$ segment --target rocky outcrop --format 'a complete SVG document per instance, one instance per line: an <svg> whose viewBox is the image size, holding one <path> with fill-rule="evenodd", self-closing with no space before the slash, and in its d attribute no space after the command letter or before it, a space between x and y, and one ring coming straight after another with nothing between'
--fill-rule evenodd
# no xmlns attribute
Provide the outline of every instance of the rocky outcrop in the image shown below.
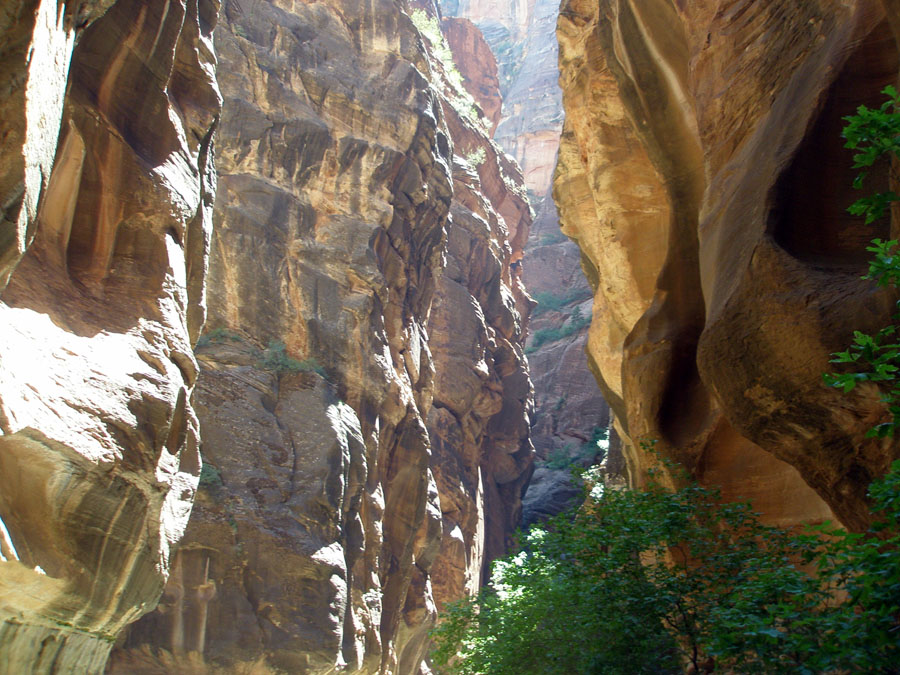
<svg viewBox="0 0 900 675"><path fill-rule="evenodd" d="M490 133L494 132L500 120L502 98L500 94L496 60L490 47L476 25L466 19L447 17L441 21L441 30L453 55L455 63L461 74L463 83L466 89L473 97L481 109L482 113L490 122Z"/></svg>
<svg viewBox="0 0 900 675"><path fill-rule="evenodd" d="M496 146L485 144L487 159L476 169L464 161L455 162L452 225L448 232L447 267L439 283L435 306L429 323L436 370L434 408L427 422L434 442L434 470L438 481L443 519L443 539L434 574L435 592L439 605L479 590L491 560L506 552L509 537L521 521L521 497L532 471L533 451L529 436L533 410L532 387L522 347L525 327L519 316L527 316L529 306L516 265L510 265L511 255L522 253L506 244L508 220L498 214L502 196L517 203L522 219L513 222L527 233L528 213L525 198L497 190L499 168L506 163Z"/></svg>
<svg viewBox="0 0 900 675"><path fill-rule="evenodd" d="M512 75L503 97L503 118L495 134L495 140L521 165L527 189L532 191L536 211L540 213L551 184L563 118L562 97L558 82L558 45L553 31L560 5L553 0L533 0L529 3L528 22L515 43L520 55L504 69ZM548 203L548 216L555 215L552 205Z"/></svg>
<svg viewBox="0 0 900 675"><path fill-rule="evenodd" d="M190 401L198 370L190 345L204 322L206 265L215 185L211 140L221 102L215 82L211 35L218 7L209 0L172 1L160 6L129 0L89 3L23 2L0 9L4 95L0 104L2 222L0 226L0 314L0 646L4 672L101 672L113 640L126 624L153 608L166 581L173 550L187 523L200 469L196 418Z"/></svg>
<svg viewBox="0 0 900 675"><path fill-rule="evenodd" d="M609 411L585 361L584 352L591 309L592 292L581 270L579 248L561 233L556 209L550 194L563 116L561 94L558 83L558 47L554 31L559 3L549 0L499 6L474 1L442 3L443 12L460 12L466 23L477 22L498 55L504 95L502 118L493 136L499 145L520 163L530 202L536 214L523 254L523 281L538 303L529 322L529 366L535 390L532 436L538 462L524 500L524 525L565 509L579 498L580 487L571 475L575 465L588 466L603 455L594 441L609 425Z"/></svg>
<svg viewBox="0 0 900 675"><path fill-rule="evenodd" d="M0 9L0 33L4 37L0 49L0 90L3 94L0 104L0 136L3 140L0 176L0 289L4 288L11 273L33 238L40 197L47 186L55 155L64 105L68 74L75 42L79 34L111 5L113 0L87 0L60 7L50 0L33 0L8 5Z"/></svg>
<svg viewBox="0 0 900 675"><path fill-rule="evenodd" d="M532 468L528 423L531 390L522 350L526 300L513 263L529 230L528 208L516 166L491 145L470 94L457 89L432 6L422 8L431 18L421 34L400 4L387 0L364 6L342 0L296 4L226 2L216 36L225 102L218 144L220 180L210 270L208 331L196 348L201 367L196 396L206 466L189 528L159 610L134 625L113 662L112 672L200 671L418 673L438 603L476 589L487 557L500 554L519 516L521 490Z"/></svg>
<svg viewBox="0 0 900 675"><path fill-rule="evenodd" d="M865 491L870 480L884 471L896 447L863 436L885 413L872 389L846 396L824 386L820 374L830 370L829 353L845 348L854 329L871 331L889 322L891 298L859 278L866 266L865 242L887 232L865 227L843 210L853 198L851 159L840 138L841 118L862 103L879 103L879 89L897 79L897 46L881 4L870 0L842 3L826 1L685 3L605 0L598 4L572 0L562 6L558 30L566 118L554 190L566 233L578 240L594 292L593 321L589 339L590 359L625 437L631 481L640 485L651 460L637 445L643 439L657 439L662 453L680 461L704 482L722 485L726 497L748 497L770 521L786 524L837 516L847 527L862 528L867 522Z"/></svg>

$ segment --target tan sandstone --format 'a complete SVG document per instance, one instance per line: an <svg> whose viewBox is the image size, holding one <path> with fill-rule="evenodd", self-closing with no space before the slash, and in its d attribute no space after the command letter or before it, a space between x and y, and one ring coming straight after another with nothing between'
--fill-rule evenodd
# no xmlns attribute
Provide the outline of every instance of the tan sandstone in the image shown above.
<svg viewBox="0 0 900 675"><path fill-rule="evenodd" d="M873 331L890 321L890 297L859 278L865 269L865 242L888 231L864 227L843 210L853 198L850 153L841 147L840 118L862 103L880 103L879 90L897 79L897 47L881 3L796 0L790 2L610 0L594 3L572 0L563 4L558 29L566 119L554 188L565 231L579 242L595 294L589 345L590 359L625 436L632 483L640 485L652 459L638 447L641 440L657 439L662 453L680 461L705 482L721 484L726 497L748 497L771 521L787 524L835 516L852 529L867 523L865 492L870 479L881 474L897 451L890 443L863 438L866 430L885 415L875 391L864 387L849 397L823 385L821 374L832 369L828 355L846 347L854 329Z"/></svg>
<svg viewBox="0 0 900 675"><path fill-rule="evenodd" d="M200 469L196 418L190 401L198 370L190 346L204 322L206 267L215 181L210 142L221 102L215 82L211 34L219 6L206 0L166 3L166 8L124 0L114 3L16 3L0 9L0 27L10 38L3 43L2 151L3 173L0 182L3 204L0 314L0 647L4 673L101 673L111 645L124 626L154 607L169 574L174 549L187 523Z"/></svg>

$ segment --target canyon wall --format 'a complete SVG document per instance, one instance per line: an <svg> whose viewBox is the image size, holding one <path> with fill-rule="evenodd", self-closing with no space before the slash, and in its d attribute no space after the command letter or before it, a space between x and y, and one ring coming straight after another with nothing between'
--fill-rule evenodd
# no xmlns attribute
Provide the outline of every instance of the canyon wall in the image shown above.
<svg viewBox="0 0 900 675"><path fill-rule="evenodd" d="M661 453L686 465L702 482L721 485L726 497L749 497L771 522L786 524L834 517L855 530L867 525L866 487L898 453L892 441L864 438L866 430L887 416L874 388L862 387L849 396L824 386L821 373L832 371L829 354L847 347L854 329L871 332L890 322L892 295L864 280L867 241L888 234L888 226L867 227L844 211L853 199L851 153L842 148L841 119L861 104L881 104L880 90L897 79L896 7L873 1L794 0L787 2L628 0L564 1L558 25L561 76L566 114L554 189L565 232L579 243L594 295L588 355L625 438L630 482L639 486L655 459L639 447L642 441L656 440Z"/></svg>
<svg viewBox="0 0 900 675"><path fill-rule="evenodd" d="M200 471L197 418L190 402L198 371L191 347L204 322L206 269L215 181L211 139L220 107L211 37L219 6L212 0L170 1L163 6L135 1L63 3L36 1L5 4L0 10L2 94L0 105L0 204L0 486L0 668L5 673L101 673L113 641L125 625L153 609L167 579L173 551L186 526Z"/></svg>
<svg viewBox="0 0 900 675"><path fill-rule="evenodd" d="M532 438L537 456L536 469L525 496L523 525L561 511L579 499L580 487L572 477L572 466L588 466L603 458L603 450L596 441L610 426L610 412L586 363L584 352L591 313L592 291L581 268L579 247L561 233L557 212L551 196L551 182L563 120L562 95L558 83L558 43L554 33L559 5L555 0L539 0L501 5L473 0L458 2L443 0L442 10L459 18L444 18L444 22L475 22L497 56L500 84L503 96L494 138L522 166L526 188L536 216L523 255L523 278L530 294L539 302L529 321L528 359L535 392ZM622 459L615 444L607 449L606 468L611 474L622 471ZM459 62L464 79L470 63L477 72L481 58L471 47Z"/></svg>
<svg viewBox="0 0 900 675"><path fill-rule="evenodd" d="M446 46L435 7L423 2L415 10L390 0L360 5L352 0L304 3L228 0L223 8L216 40L224 105L217 143L219 180L209 278L209 321L195 351L201 366L195 398L205 462L197 501L160 606L130 629L111 660L111 672L301 672L418 673L425 655L427 634L441 603L478 589L488 560L503 553L521 514L521 494L533 467L529 433L532 392L523 350L524 320L531 306L520 283L518 262L531 220L519 168L490 141L489 101L499 99L489 69L475 75L472 94L463 87L447 54L457 41L487 49L479 33L459 25Z"/></svg>

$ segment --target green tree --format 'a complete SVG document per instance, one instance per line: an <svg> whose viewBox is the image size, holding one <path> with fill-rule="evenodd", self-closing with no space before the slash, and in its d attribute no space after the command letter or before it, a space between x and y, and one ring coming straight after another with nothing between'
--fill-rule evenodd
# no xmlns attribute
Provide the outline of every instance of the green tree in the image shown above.
<svg viewBox="0 0 900 675"><path fill-rule="evenodd" d="M491 587L476 597L449 607L434 635L438 648L432 657L440 672L464 675L678 673L688 663L698 671L711 665L736 673L900 672L900 465L897 461L889 475L872 485L871 495L880 518L872 532L862 536L833 528L799 534L763 525L747 504L722 504L718 492L694 484L673 492L655 484L646 491L601 491L595 486L578 512L558 517L523 536L522 551L494 565Z"/></svg>

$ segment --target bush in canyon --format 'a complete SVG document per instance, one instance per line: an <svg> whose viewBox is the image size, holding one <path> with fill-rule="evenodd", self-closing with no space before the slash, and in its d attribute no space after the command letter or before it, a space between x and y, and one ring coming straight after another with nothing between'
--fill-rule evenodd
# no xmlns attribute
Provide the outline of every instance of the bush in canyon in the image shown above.
<svg viewBox="0 0 900 675"><path fill-rule="evenodd" d="M285 343L278 341L271 341L268 346L261 354L260 363L261 367L282 374L306 372L314 372L327 380L327 373L314 357L300 361L287 355Z"/></svg>
<svg viewBox="0 0 900 675"><path fill-rule="evenodd" d="M531 342L525 351L528 354L533 353L543 344L555 342L561 340L577 333L586 327L590 325L591 318L584 315L579 307L575 307L572 314L564 323L557 327L544 328L537 330L531 338Z"/></svg>
<svg viewBox="0 0 900 675"><path fill-rule="evenodd" d="M484 118L475 100L464 84L463 78L457 67L451 50L444 36L438 18L429 16L423 9L414 9L409 15L415 27L430 45L429 55L440 63L442 70L451 89L447 94L451 104L458 114L477 128L486 133L490 128L490 122Z"/></svg>
<svg viewBox="0 0 900 675"><path fill-rule="evenodd" d="M566 306L576 302L583 302L592 298L589 289L576 288L560 294L555 294L551 292L540 292L534 294L534 298L538 303L532 312L533 317L549 311L560 311Z"/></svg>
<svg viewBox="0 0 900 675"><path fill-rule="evenodd" d="M438 649L432 657L441 672L465 675L523 673L574 674L679 673L688 663L697 673L712 667L738 673L899 672L900 650L900 566L895 552L900 544L900 461L884 479L872 485L871 495L881 519L869 535L851 534L831 527L799 534L761 524L747 504L722 504L716 491L693 484L674 492L654 483L647 491L602 491L596 481L580 510L554 518L523 537L519 553L495 563L491 586L475 598L450 606L434 634Z"/></svg>

